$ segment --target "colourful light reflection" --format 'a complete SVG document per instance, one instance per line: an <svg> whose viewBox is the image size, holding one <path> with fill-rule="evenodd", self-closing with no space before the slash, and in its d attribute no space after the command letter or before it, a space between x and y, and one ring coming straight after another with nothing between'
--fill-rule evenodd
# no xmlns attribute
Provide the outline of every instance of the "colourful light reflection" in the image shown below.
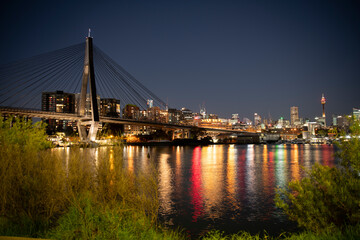
<svg viewBox="0 0 360 240"><path fill-rule="evenodd" d="M292 179L290 180L300 180L300 171L299 158L298 145L296 144L293 145L293 150L291 152L291 173Z"/></svg>
<svg viewBox="0 0 360 240"><path fill-rule="evenodd" d="M322 157L323 165L330 166L328 167L333 167L334 165L334 161L329 161L333 159L334 155L334 150L333 146L325 145L325 144L321 146L322 152Z"/></svg>
<svg viewBox="0 0 360 240"><path fill-rule="evenodd" d="M267 145L264 145L263 147L263 151L262 155L263 159L262 169L263 177L263 183L265 193L270 191L269 186L269 174L268 157L269 157Z"/></svg>
<svg viewBox="0 0 360 240"><path fill-rule="evenodd" d="M227 160L228 158L227 165L227 175L226 173L227 181L227 189L228 193L229 201L234 207L237 205L236 196L237 187L236 180L236 161L238 156L237 155L237 149L234 145L230 145L228 149L228 153Z"/></svg>
<svg viewBox="0 0 360 240"><path fill-rule="evenodd" d="M254 157L255 159L254 150L254 146L253 144L249 144L247 147L246 156L246 179L245 177L246 185L247 193L246 193L252 204L256 202L256 179L255 168Z"/></svg>
<svg viewBox="0 0 360 240"><path fill-rule="evenodd" d="M287 157L284 157L284 145L278 145L276 146L275 155L275 167L276 181L276 185L281 187L285 187L286 183L286 168L284 160ZM285 151L286 153L286 150Z"/></svg>
<svg viewBox="0 0 360 240"><path fill-rule="evenodd" d="M171 197L172 192L173 188L172 179L172 174L171 169L168 162L169 155L167 154L162 154L160 155L159 168L159 198L161 205L161 212L164 214L170 214L172 211L173 207L173 203Z"/></svg>
<svg viewBox="0 0 360 240"><path fill-rule="evenodd" d="M191 179L190 177L191 185L190 195L191 199L191 203L193 207L192 221L197 223L197 219L202 215L203 211L203 201L201 191L202 193L201 168L201 149L200 147L196 147L193 151L192 163L191 170Z"/></svg>
<svg viewBox="0 0 360 240"><path fill-rule="evenodd" d="M223 184L225 179L223 177L223 170L222 170L224 166L223 161L223 151L224 145L215 145L210 147L214 148L213 149L213 153L209 155L208 147L202 147L201 158L202 185L204 204L204 210L210 218L218 218L221 210L221 201L223 197L222 189L224 191Z"/></svg>
<svg viewBox="0 0 360 240"><path fill-rule="evenodd" d="M182 180L182 159L181 161L182 155L181 156L182 151L182 147L178 146L176 148L176 153L175 158L176 156L175 164L176 162L175 171L175 181L176 189L180 189L181 188Z"/></svg>
<svg viewBox="0 0 360 240"><path fill-rule="evenodd" d="M131 172L135 171L134 170L134 148L136 147L132 146L128 146L127 149L128 165L128 170Z"/></svg>

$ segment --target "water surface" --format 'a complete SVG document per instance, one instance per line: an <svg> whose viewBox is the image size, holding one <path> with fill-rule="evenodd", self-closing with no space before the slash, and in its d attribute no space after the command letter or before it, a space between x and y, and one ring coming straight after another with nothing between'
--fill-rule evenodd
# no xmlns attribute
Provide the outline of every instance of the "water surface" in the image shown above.
<svg viewBox="0 0 360 240"><path fill-rule="evenodd" d="M289 222L281 210L276 208L274 202L275 188L287 186L288 182L294 179L301 179L315 162L333 167L337 162L334 156L334 147L330 145L292 145L213 145L192 147L188 146L182 147L159 147L125 146L123 151L124 167L130 171L136 173L145 169L150 163L154 163L159 172L159 192L160 206L159 217L164 224L171 228L181 227L185 232L194 237L201 235L211 229L217 229L231 234L243 230L253 233L258 233L265 230L272 235L277 235L285 231L296 231L296 223ZM89 158L96 159L98 151L108 151L112 147L103 147L98 149L87 149ZM72 150L67 149L60 150L66 156Z"/></svg>

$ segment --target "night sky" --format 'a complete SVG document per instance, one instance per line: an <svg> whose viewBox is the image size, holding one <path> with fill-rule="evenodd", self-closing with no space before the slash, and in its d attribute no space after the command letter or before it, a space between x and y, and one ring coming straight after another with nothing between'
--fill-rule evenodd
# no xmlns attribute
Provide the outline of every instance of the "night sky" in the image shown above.
<svg viewBox="0 0 360 240"><path fill-rule="evenodd" d="M238 113L240 118L247 117L252 119L255 112L268 119L270 114L273 120L282 116L289 120L290 106L298 106L300 117L314 118L321 115L322 108L320 102L322 92L327 99L326 110L329 122L332 114L350 114L353 107L360 108L360 1L287 1L140 1L32 1L2 0L0 7L0 65L5 63L84 42L90 27L94 43L168 104L176 108L186 107L199 113L199 106L205 104L208 113L216 113L221 117L230 118L232 113Z"/></svg>

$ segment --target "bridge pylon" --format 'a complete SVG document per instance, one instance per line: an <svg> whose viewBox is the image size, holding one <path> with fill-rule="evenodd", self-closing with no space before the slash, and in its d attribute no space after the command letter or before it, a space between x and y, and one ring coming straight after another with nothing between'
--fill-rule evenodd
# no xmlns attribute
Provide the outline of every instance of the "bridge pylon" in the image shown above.
<svg viewBox="0 0 360 240"><path fill-rule="evenodd" d="M80 97L79 105L78 110L78 115L85 118L86 110L85 111L86 103L88 83L90 88L89 90L89 94L91 106L91 121L86 121L78 120L77 124L79 135L81 141L95 141L99 125L99 115L97 99L95 80L95 76L93 58L93 47L92 38L89 33L89 35L86 39L85 55L84 64ZM86 126L90 124L90 129L88 133L86 131Z"/></svg>

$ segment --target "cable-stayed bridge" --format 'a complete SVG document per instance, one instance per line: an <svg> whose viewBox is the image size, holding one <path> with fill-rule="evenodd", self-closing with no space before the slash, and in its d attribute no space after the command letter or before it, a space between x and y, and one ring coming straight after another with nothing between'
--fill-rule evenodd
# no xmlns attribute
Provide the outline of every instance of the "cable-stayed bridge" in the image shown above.
<svg viewBox="0 0 360 240"><path fill-rule="evenodd" d="M108 98L120 100L120 108L122 109L128 104L133 104L144 110L148 107L147 100L152 99L153 105L163 109L167 107L164 102L100 49L92 43L93 39L89 35L84 43L78 44L4 65L0 66L0 113L5 114L23 115L33 117L76 121L80 138L84 141L95 140L99 122L156 127L160 128L189 130L195 126L183 125L149 121L99 116L97 97ZM55 92L59 90L70 93L79 93L76 111L70 112L51 112L41 110L43 92ZM211 128L199 128L206 131L249 134L238 130L217 129ZM91 106L91 117L86 112L86 103L90 100ZM90 125L89 132L85 131Z"/></svg>

